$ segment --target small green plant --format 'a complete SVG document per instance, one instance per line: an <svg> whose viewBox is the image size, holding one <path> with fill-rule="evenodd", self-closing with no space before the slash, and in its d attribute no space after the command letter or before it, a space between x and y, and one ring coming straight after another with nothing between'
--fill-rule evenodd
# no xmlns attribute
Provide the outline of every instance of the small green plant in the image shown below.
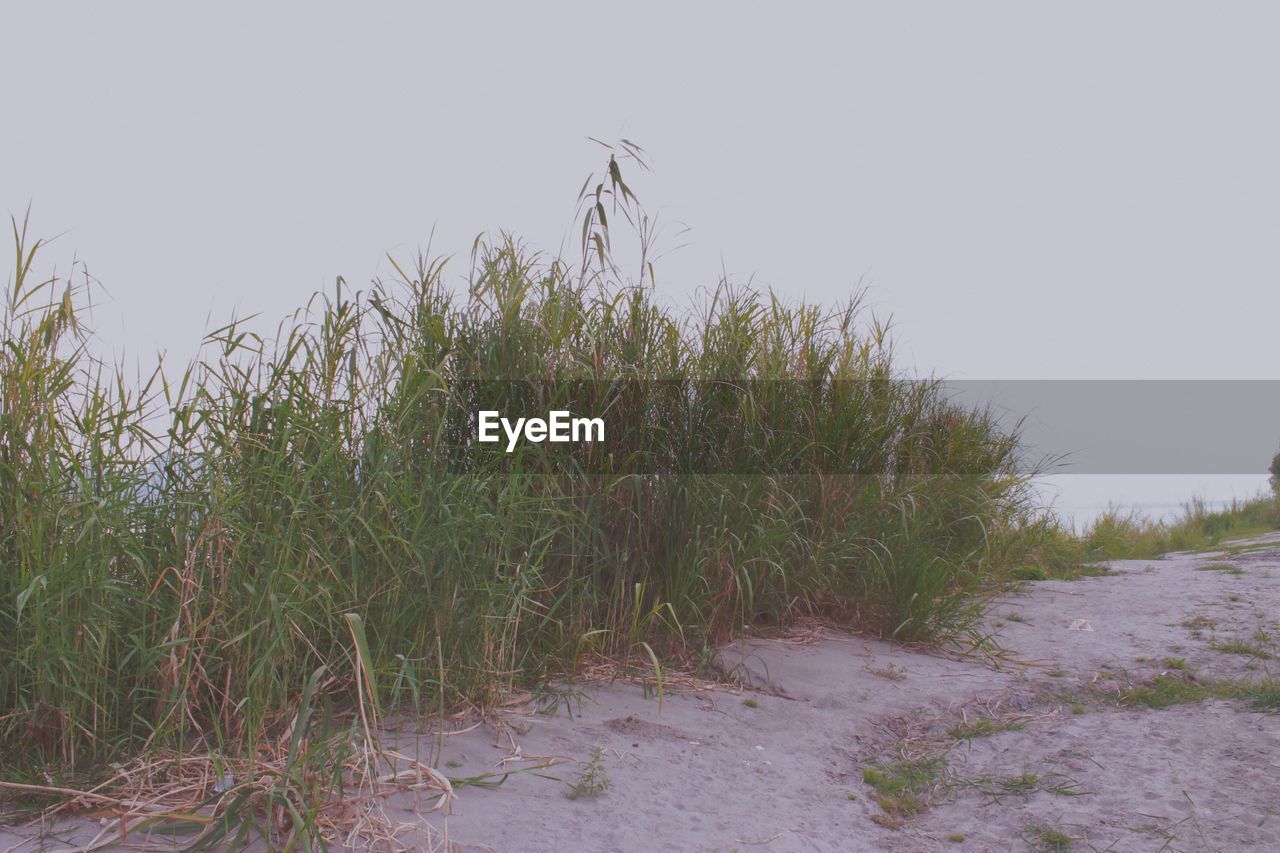
<svg viewBox="0 0 1280 853"><path fill-rule="evenodd" d="M606 792L611 784L604 761L604 750L599 746L593 746L590 759L580 763L581 770L578 778L565 795L570 799L595 798Z"/></svg>
<svg viewBox="0 0 1280 853"><path fill-rule="evenodd" d="M743 705L748 708L755 709L759 708L759 702L753 698L747 698L742 701Z"/></svg>
<svg viewBox="0 0 1280 853"><path fill-rule="evenodd" d="M1086 709L1084 705L1080 704L1073 704L1070 710L1073 715L1081 715L1086 713Z"/></svg>
<svg viewBox="0 0 1280 853"><path fill-rule="evenodd" d="M966 839L966 835L959 833L953 833L948 835L948 841L954 843L963 843Z"/></svg>
<svg viewBox="0 0 1280 853"><path fill-rule="evenodd" d="M536 710L538 714L554 717L558 714L561 708L565 710L569 718L573 719L575 712L587 698L586 694L578 688L542 681L531 687Z"/></svg>
<svg viewBox="0 0 1280 853"><path fill-rule="evenodd" d="M1164 666L1170 669L1179 670L1185 670L1189 667L1187 661L1183 658L1166 657L1163 661Z"/></svg>
<svg viewBox="0 0 1280 853"><path fill-rule="evenodd" d="M1011 622L1026 624L1030 624L1027 618L1018 613L1010 613L1006 615L1006 619Z"/></svg>

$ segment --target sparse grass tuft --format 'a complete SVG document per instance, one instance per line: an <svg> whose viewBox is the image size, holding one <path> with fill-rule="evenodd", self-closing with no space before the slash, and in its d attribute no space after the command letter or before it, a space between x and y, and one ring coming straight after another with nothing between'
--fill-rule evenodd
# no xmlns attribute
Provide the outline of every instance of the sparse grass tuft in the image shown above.
<svg viewBox="0 0 1280 853"><path fill-rule="evenodd" d="M1280 699L1280 683L1273 679L1254 681L1226 679L1218 680L1198 679L1189 671L1184 677L1158 675L1148 683L1134 686L1120 691L1119 697L1123 704L1139 705L1154 709L1160 709L1182 704L1192 703L1212 698L1225 699L1248 700L1253 708L1266 711L1277 710Z"/></svg>
<svg viewBox="0 0 1280 853"><path fill-rule="evenodd" d="M985 717L969 722L961 722L952 727L949 731L950 736L957 740L970 740L1008 731L1019 731L1025 729L1025 723L1014 720L1003 720L996 718Z"/></svg>
<svg viewBox="0 0 1280 853"><path fill-rule="evenodd" d="M1054 773L1043 776L1033 772L1025 771L1020 774L1004 776L988 775L965 780L963 784L976 790L987 797L992 802L1000 802L1004 797L1015 796L1026 798L1038 792L1044 792L1062 796L1079 796L1083 794L1075 781L1061 774Z"/></svg>
<svg viewBox="0 0 1280 853"><path fill-rule="evenodd" d="M888 663L885 667L869 668L867 671L871 674L890 681L899 682L904 680L908 677L905 668L899 667Z"/></svg>
<svg viewBox="0 0 1280 853"><path fill-rule="evenodd" d="M1195 571L1205 571L1222 572L1235 575L1240 575L1244 573L1240 567L1234 564L1221 562L1211 561L1195 567Z"/></svg>

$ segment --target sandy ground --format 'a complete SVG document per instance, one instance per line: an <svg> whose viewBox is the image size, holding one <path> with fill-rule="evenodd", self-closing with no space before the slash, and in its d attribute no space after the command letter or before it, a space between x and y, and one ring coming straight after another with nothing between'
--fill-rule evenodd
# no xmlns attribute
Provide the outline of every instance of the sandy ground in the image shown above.
<svg viewBox="0 0 1280 853"><path fill-rule="evenodd" d="M1003 654L993 658L954 658L820 630L783 640L745 640L723 651L723 664L756 686L752 689L666 690L661 704L638 685L616 683L569 694L552 713L520 712L445 737L438 765L455 779L518 770L558 759L548 770L514 772L498 788L460 787L450 817L429 816L433 831L404 836L406 842L471 851L707 851L1000 850L1054 849L1054 838L1076 850L1280 850L1280 716L1257 713L1241 700L1211 699L1155 710L1126 706L1119 692L1163 673L1207 679L1262 679L1278 668L1274 660L1212 648L1238 639L1280 655L1280 533L1229 554L1170 555L1159 560L1115 562L1107 576L1029 583L991 608L990 627ZM863 778L864 767L933 757L937 774L917 815L888 814ZM0 829L0 848L59 850L93 835L92 828L71 822L40 840L31 828ZM610 785L599 796L566 797L595 749ZM440 738L403 727L386 738L402 752L433 756ZM393 819L417 820L411 796L388 801ZM989 726L990 735L957 738L958 726Z"/></svg>

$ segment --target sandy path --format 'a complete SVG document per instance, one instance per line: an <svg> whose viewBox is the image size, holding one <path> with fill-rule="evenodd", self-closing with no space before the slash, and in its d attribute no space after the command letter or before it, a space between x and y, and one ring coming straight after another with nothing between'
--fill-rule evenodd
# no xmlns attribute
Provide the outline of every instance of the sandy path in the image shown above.
<svg viewBox="0 0 1280 853"><path fill-rule="evenodd" d="M563 763L545 772L564 781L517 772L498 788L463 787L447 820L431 815L431 822L458 850L718 850L763 851L1052 849L1053 830L1079 850L1280 850L1280 716L1257 713L1241 700L1209 699L1158 710L1119 706L1119 691L1163 673L1218 679L1261 679L1277 668L1274 661L1211 648L1237 639L1280 655L1280 540L1277 533L1223 562L1210 553L1114 563L1108 576L1030 584L995 604L989 619L998 643L1017 661L955 660L866 639L825 633L792 641L747 640L724 651L723 659L762 690L666 692L662 708L638 686L619 684L587 691L553 714L510 714L501 728L486 725L446 737L440 764L454 779L530 766L536 756L559 756ZM905 757L940 757L937 780L916 817L887 815L861 774L871 761L893 762ZM563 796L597 746L611 787L598 797L573 799ZM431 755L437 738L400 731L387 739L403 752ZM1013 729L957 740L952 727L987 717ZM387 803L393 818L411 822L415 803L407 797ZM0 851L29 832L0 830ZM84 827L68 826L62 840L83 834ZM46 849L66 849L52 838Z"/></svg>

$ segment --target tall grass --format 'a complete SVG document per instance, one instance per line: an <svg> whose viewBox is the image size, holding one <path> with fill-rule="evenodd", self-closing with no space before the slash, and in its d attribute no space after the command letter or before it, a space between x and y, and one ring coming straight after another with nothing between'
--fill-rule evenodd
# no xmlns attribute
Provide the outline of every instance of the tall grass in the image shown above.
<svg viewBox="0 0 1280 853"><path fill-rule="evenodd" d="M236 322L214 331L190 368L133 381L93 357L80 324L89 286L37 275L42 247L17 222L0 360L0 745L2 772L52 778L93 768L147 744L242 754L286 726L310 675L325 666L325 700L352 700L358 671L387 703L420 708L491 702L517 684L571 670L586 651L657 658L698 654L743 628L819 613L905 640L954 637L976 614L971 593L1009 555L1028 507L1024 480L1012 469L1015 438L1001 434L986 415L946 403L935 383L900 381L884 327L869 320L856 300L833 311L722 283L689 312L674 311L654 297L650 266L635 285L614 264L608 221L632 221L643 239L648 227L612 156L605 174L585 191L581 262L542 257L509 238L477 241L461 293L450 292L444 261L397 263L397 278L354 293L341 280L267 338ZM521 417L562 409L607 419L605 442L579 445L524 444L511 454L475 443L474 413L482 407ZM368 648L355 663L350 614L366 627Z"/></svg>

